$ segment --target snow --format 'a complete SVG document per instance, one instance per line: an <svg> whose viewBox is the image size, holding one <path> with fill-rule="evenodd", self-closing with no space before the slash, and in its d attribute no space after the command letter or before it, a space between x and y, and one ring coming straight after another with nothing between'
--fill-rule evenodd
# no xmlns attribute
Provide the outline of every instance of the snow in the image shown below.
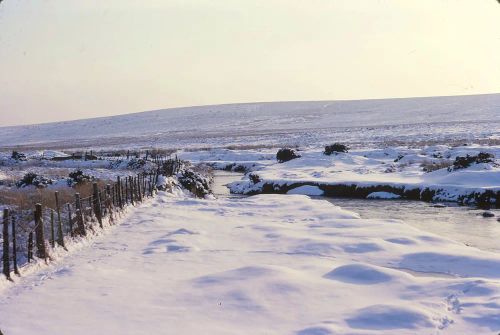
<svg viewBox="0 0 500 335"><path fill-rule="evenodd" d="M314 186L305 185L292 189L286 193L289 194L300 194L314 196L320 196L324 194L324 192L316 186Z"/></svg>
<svg viewBox="0 0 500 335"><path fill-rule="evenodd" d="M265 183L277 186L290 185L301 183L311 185L307 188L324 185L355 185L359 187L386 186L408 190L415 189L428 189L436 191L434 201L458 201L460 197L488 190L494 192L500 191L500 161L496 160L492 163L473 164L468 168L456 170L443 168L430 172L425 172L422 166L443 163L451 165L455 157L476 154L481 151L491 153L496 157L500 157L500 146L477 146L442 147L438 150L430 151L428 147L418 148L394 147L383 149L357 149L350 152L330 156L324 155L322 149L314 148L305 148L300 151L301 157L284 163L279 163L274 159L264 155L274 149L262 149L264 158L252 162L251 158L255 153L248 157L243 156L244 150L239 150L239 155L227 154L221 157L216 162L206 151L198 160L216 166L225 166L238 163L237 157L246 163L253 175L258 175L260 183L255 183L248 179L231 185L231 190L236 193L244 193L259 192ZM190 152L189 157L196 159L195 152ZM220 161L227 156L228 161ZM180 153L179 157L184 157L184 153ZM381 192L376 196L385 196Z"/></svg>
<svg viewBox="0 0 500 335"><path fill-rule="evenodd" d="M398 199L402 197L398 195L390 192L372 192L366 197L369 199Z"/></svg>
<svg viewBox="0 0 500 335"><path fill-rule="evenodd" d="M106 234L97 237L92 245L70 253L35 272L16 279L16 284L3 283L4 288L0 293L0 327L5 334L300 334L478 334L495 333L500 330L500 255L483 251L410 227L401 221L360 219L358 215L321 200L315 200L303 195L260 195L246 198L204 199L187 198L181 193L160 192L157 197L134 209Z"/></svg>
<svg viewBox="0 0 500 335"><path fill-rule="evenodd" d="M34 125L0 128L0 142L2 147L15 147L25 144L43 148L98 147L116 148L159 147L168 148L276 145L306 145L329 144L335 141L355 143L365 145L391 142L454 142L463 143L473 140L496 139L500 137L500 114L498 110L500 103L500 94L466 96L345 101L283 102L237 104L176 108L109 117Z"/></svg>

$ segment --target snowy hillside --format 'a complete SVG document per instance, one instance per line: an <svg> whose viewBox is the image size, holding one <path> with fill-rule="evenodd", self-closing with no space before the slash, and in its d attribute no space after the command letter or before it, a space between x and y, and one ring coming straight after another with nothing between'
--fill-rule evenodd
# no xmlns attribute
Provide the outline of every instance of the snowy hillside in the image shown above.
<svg viewBox="0 0 500 335"><path fill-rule="evenodd" d="M177 108L100 118L35 125L7 127L0 128L0 147L51 143L52 147L65 146L83 147L90 146L151 146L178 147L213 145L222 146L252 143L257 144L276 144L289 143L305 145L316 143L323 140L339 139L350 142L378 142L398 140L408 141L423 140L445 141L471 139L472 133L474 139L500 137L500 94L488 95L348 101L282 102L238 104Z"/></svg>

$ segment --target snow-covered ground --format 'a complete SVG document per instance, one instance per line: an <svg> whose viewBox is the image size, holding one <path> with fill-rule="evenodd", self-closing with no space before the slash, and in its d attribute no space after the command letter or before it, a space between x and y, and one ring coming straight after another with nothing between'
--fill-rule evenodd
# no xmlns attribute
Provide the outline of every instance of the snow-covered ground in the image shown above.
<svg viewBox="0 0 500 335"><path fill-rule="evenodd" d="M35 125L0 128L0 148L28 145L46 148L101 147L130 149L134 147L195 148L205 147L282 145L286 144L309 145L327 144L334 141L347 142L357 145L385 145L389 143L455 143L477 141L500 141L500 94L485 95L396 99L346 101L285 102L237 104L176 108L110 117Z"/></svg>
<svg viewBox="0 0 500 335"><path fill-rule="evenodd" d="M357 214L343 210L325 201L312 200L302 195L262 195L241 199L198 200L161 192L158 197L140 206L108 234L97 239L92 245L51 264L43 270L17 280L17 285L6 284L0 296L0 327L5 334L299 334L494 334L500 330L500 255L483 251L412 228L401 221L359 219Z"/></svg>

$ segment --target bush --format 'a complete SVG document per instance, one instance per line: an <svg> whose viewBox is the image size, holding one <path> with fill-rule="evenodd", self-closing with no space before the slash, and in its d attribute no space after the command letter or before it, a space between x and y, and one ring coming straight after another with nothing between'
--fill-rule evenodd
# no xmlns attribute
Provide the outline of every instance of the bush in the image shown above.
<svg viewBox="0 0 500 335"><path fill-rule="evenodd" d="M178 175L178 179L180 183L183 187L191 192L198 197L203 197L210 193L210 178L202 175L201 173L197 173L191 169L186 169L181 171Z"/></svg>
<svg viewBox="0 0 500 335"><path fill-rule="evenodd" d="M250 173L249 176L249 178L253 184L257 184L257 183L261 182L261 180L259 176L253 173Z"/></svg>
<svg viewBox="0 0 500 335"><path fill-rule="evenodd" d="M23 178L16 183L16 186L20 188L20 187L24 187L32 185L41 188L47 187L48 185L52 184L52 180L42 176L36 174L31 172L30 172L26 174L25 174Z"/></svg>
<svg viewBox="0 0 500 335"><path fill-rule="evenodd" d="M324 154L326 155L330 155L334 153L347 153L349 149L346 145L339 143L333 143L335 144L325 146Z"/></svg>
<svg viewBox="0 0 500 335"><path fill-rule="evenodd" d="M13 151L11 157L13 159L17 161L26 161L27 159L25 154L17 151Z"/></svg>
<svg viewBox="0 0 500 335"><path fill-rule="evenodd" d="M288 161L301 157L302 156L298 155L294 149L286 148L281 148L283 149L279 149L276 155L276 158L279 163L287 162Z"/></svg>
<svg viewBox="0 0 500 335"><path fill-rule="evenodd" d="M69 172L68 186L72 186L76 184L80 184L94 180L94 177L87 175L84 174L83 171L78 169L70 173Z"/></svg>
<svg viewBox="0 0 500 335"><path fill-rule="evenodd" d="M475 163L475 164L484 163L492 163L494 158L494 155L488 153L480 152L477 156L473 156L467 155L465 157L461 156L457 156L454 162L453 163L453 170L463 169L468 167Z"/></svg>

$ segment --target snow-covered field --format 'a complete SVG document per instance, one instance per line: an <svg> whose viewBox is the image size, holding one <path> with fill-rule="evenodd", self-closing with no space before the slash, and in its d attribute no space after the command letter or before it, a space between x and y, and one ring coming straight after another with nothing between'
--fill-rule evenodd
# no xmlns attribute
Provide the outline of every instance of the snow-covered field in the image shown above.
<svg viewBox="0 0 500 335"><path fill-rule="evenodd" d="M240 167L252 172L254 179L249 178L231 185L232 191L236 193L269 193L270 189L280 193L289 192L293 194L322 195L325 188L334 185L354 186L358 188L381 187L392 188L402 194L374 194L370 197L379 197L392 198L402 196L414 190L429 190L436 193L428 200L441 201L459 201L463 196L488 191L495 193L500 192L500 162L494 158L490 163L473 164L467 168L454 170L452 165L456 158L478 155L481 151L500 158L500 146L470 146L450 147L441 145L420 148L394 147L379 149L357 149L347 153L324 155L323 148L307 148L297 152L302 157L278 164L275 157L276 150L267 149L257 150L232 150L222 149L198 152L185 152L178 154L182 158L207 163L222 169L230 167L234 169ZM426 172L429 167L436 170Z"/></svg>
<svg viewBox="0 0 500 335"><path fill-rule="evenodd" d="M475 141L500 141L500 94L485 95L397 99L346 101L288 102L237 104L179 108L92 119L35 125L0 128L0 148L10 148L25 145L45 148L100 147L129 149L135 147L189 148L236 146L274 146L295 144L303 146L327 144L334 141L346 142L361 146L373 145L378 146L390 143L459 143Z"/></svg>
<svg viewBox="0 0 500 335"><path fill-rule="evenodd" d="M495 334L500 328L500 255L481 251L450 240L414 229L400 221L359 219L357 214L343 210L325 201L312 200L302 195L263 195L240 199L200 200L164 193L134 211L108 234L97 239L91 246L53 263L40 272L18 279L18 285L2 289L0 308L0 323L4 334L301 334Z"/></svg>

